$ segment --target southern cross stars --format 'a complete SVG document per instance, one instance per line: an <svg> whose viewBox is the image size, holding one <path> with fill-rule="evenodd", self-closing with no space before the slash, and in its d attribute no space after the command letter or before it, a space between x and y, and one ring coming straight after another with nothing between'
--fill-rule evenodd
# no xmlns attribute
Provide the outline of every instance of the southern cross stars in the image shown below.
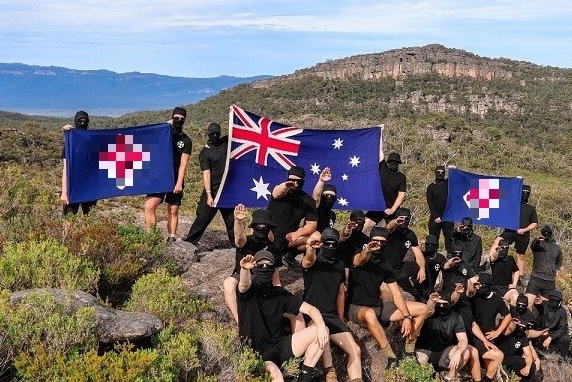
<svg viewBox="0 0 572 382"><path fill-rule="evenodd" d="M256 192L257 196L255 197L258 199L262 197L263 198L267 200L268 200L267 194L268 195L272 194L271 193L268 189L269 183L264 183L262 176L261 175L259 181L255 180L257 179L252 179L255 185L254 187L249 190Z"/></svg>
<svg viewBox="0 0 572 382"><path fill-rule="evenodd" d="M334 149L338 149L339 151L343 145L343 140L340 138L336 138L338 139L335 139L333 144L332 144L334 147Z"/></svg>
<svg viewBox="0 0 572 382"><path fill-rule="evenodd" d="M320 165L316 163L315 163L311 165L311 171L314 175L318 175L321 171L320 169Z"/></svg>
<svg viewBox="0 0 572 382"><path fill-rule="evenodd" d="M355 154L354 156L350 158L350 163L352 167L356 167L361 163L360 161L360 157L357 157Z"/></svg>

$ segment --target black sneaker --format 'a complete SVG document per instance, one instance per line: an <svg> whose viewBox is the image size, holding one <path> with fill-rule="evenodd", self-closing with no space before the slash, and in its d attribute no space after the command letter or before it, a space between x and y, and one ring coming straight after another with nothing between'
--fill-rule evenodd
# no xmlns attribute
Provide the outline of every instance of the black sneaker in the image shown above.
<svg viewBox="0 0 572 382"><path fill-rule="evenodd" d="M192 261L197 263L201 262L201 257L199 253L198 249L195 249L192 257Z"/></svg>
<svg viewBox="0 0 572 382"><path fill-rule="evenodd" d="M398 359L394 357L389 357L391 358L388 358L386 369L396 368L398 366L399 362L399 360Z"/></svg>
<svg viewBox="0 0 572 382"><path fill-rule="evenodd" d="M166 241L167 245L169 245L175 242L176 242L177 239L175 237L171 236L169 236Z"/></svg>

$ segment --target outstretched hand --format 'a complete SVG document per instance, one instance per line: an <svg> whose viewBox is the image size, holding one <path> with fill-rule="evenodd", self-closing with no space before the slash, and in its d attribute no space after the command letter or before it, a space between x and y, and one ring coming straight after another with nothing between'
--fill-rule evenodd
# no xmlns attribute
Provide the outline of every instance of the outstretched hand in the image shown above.
<svg viewBox="0 0 572 382"><path fill-rule="evenodd" d="M330 181L332 177L331 170L329 167L327 167L321 172L320 176L320 180L323 182L328 182Z"/></svg>
<svg viewBox="0 0 572 382"><path fill-rule="evenodd" d="M240 266L242 269L249 270L253 269L255 267L256 263L255 257L252 255L246 255L245 257L240 260Z"/></svg>
<svg viewBox="0 0 572 382"><path fill-rule="evenodd" d="M243 204L239 204L235 207L234 212L234 218L239 221L244 221L247 217L247 212L246 208Z"/></svg>

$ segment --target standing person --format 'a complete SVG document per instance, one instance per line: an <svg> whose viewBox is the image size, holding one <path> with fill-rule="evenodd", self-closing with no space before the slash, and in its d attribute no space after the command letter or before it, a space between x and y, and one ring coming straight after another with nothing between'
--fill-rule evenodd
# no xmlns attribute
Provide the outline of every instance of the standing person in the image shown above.
<svg viewBox="0 0 572 382"><path fill-rule="evenodd" d="M326 167L321 173L317 182L313 190L312 196L316 203L318 217L317 224L317 231L321 232L328 227L333 228L336 221L336 215L332 208L336 200L337 190L335 186L328 183L332 177L330 168Z"/></svg>
<svg viewBox="0 0 572 382"><path fill-rule="evenodd" d="M344 263L338 255L338 247L340 240L339 232L332 228L325 228L322 234L315 232L311 235L307 242L306 252L302 260L304 287L304 293L303 300L319 309L330 334L330 342L340 347L347 355L347 373L351 382L362 382L361 355L361 349L354 339L348 327L344 322L344 310L345 290L344 286L345 274ZM337 381L331 353L325 351L322 356L322 362L326 382Z"/></svg>
<svg viewBox="0 0 572 382"><path fill-rule="evenodd" d="M200 240L206 229L216 215L219 210L225 224L230 246L234 246L234 212L233 208L220 208L214 207L214 200L213 195L216 195L223 177L226 161L228 142L228 136L221 137L221 128L219 124L214 122L209 124L207 129L208 137L208 141L202 149L199 155L199 162L202 173L203 185L203 190L197 204L196 213L196 217L190 228L185 240L197 247ZM198 247L195 250L195 257L198 261Z"/></svg>
<svg viewBox="0 0 572 382"><path fill-rule="evenodd" d="M303 190L305 175L305 171L302 167L296 166L292 166L288 171L286 181L275 186L272 192L271 199L267 208L270 213L270 219L278 225L273 231L276 243L284 255L283 260L289 268L297 271L301 270L300 265L295 258L298 253L305 251L307 238L317 229L317 211L315 202L310 195ZM304 220L304 224L300 226L301 220Z"/></svg>
<svg viewBox="0 0 572 382"><path fill-rule="evenodd" d="M260 250L255 256L247 255L240 262L240 277L238 285L238 312L239 334L241 338L249 343L262 357L273 381L284 381L279 367L286 361L295 357L304 357L298 381L303 382L311 382L315 366L320 359L324 348L329 341L329 333L320 313L317 308L303 301L282 287L273 286L271 281L274 270L273 255L265 250ZM282 330L282 318L285 313L296 315L300 312L308 315L315 324L289 335L285 335Z"/></svg>
<svg viewBox="0 0 572 382"><path fill-rule="evenodd" d="M162 193L148 194L145 203L145 219L146 227L148 231L155 229L157 220L156 215L156 208L163 202L167 203L167 228L168 234L167 243L170 244L176 241L176 234L178 226L178 214L184 193L184 180L186 173L186 168L192 149L192 141L183 131L183 127L186 117L186 109L179 107L174 107L172 114L172 118L167 122L171 124L173 131L173 155L175 186L172 192Z"/></svg>
<svg viewBox="0 0 572 382"><path fill-rule="evenodd" d="M407 182L406 177L403 173L399 171L399 166L402 162L399 153L393 152L388 155L387 162L384 158L379 164L379 171L382 191L386 206L385 211L367 211L364 229L365 232L369 232L372 227L377 224L383 219L387 221L394 219L396 217L395 213L405 200L407 188Z"/></svg>
<svg viewBox="0 0 572 382"><path fill-rule="evenodd" d="M427 305L417 302L405 301L398 286L392 270L384 260L382 248L387 241L388 231L383 227L373 227L370 233L370 241L359 253L354 256L349 275L348 296L349 309L347 314L349 319L367 329L377 343L379 347L388 359L388 368L397 365L397 358L389 342L382 326L391 322L401 322L401 335L406 338L405 343L404 355L408 357L415 356L414 350L418 334L428 313ZM382 301L381 296L383 282L394 300Z"/></svg>
<svg viewBox="0 0 572 382"><path fill-rule="evenodd" d="M96 205L97 201L91 201L79 203L69 203L68 186L67 169L65 151L65 147L62 151L62 157L63 168L61 180L61 195L60 199L63 206L63 212L64 216L70 214L70 213L76 215L80 207L84 215L88 214L92 208ZM89 123L89 116L87 112L83 111L78 111L75 115L73 128L80 129L88 129ZM68 124L62 127L63 132L72 128L72 126Z"/></svg>
<svg viewBox="0 0 572 382"><path fill-rule="evenodd" d="M453 246L458 245L462 246L463 253L462 260L468 264L476 273L480 265L483 253L482 238L474 232L472 219L468 217L464 217L461 222L461 223L455 230L453 234Z"/></svg>
<svg viewBox="0 0 572 382"><path fill-rule="evenodd" d="M556 242L554 238L552 228L548 225L544 225L541 230L541 234L531 242L530 247L533 253L532 271L525 292L529 302L529 308L531 308L536 297L541 296L548 299L548 293L556 288L555 279L562 267L563 261L563 256L561 248Z"/></svg>
<svg viewBox="0 0 572 382"><path fill-rule="evenodd" d="M445 248L446 252L452 252L452 236L454 228L454 223L443 221L442 218L447 203L448 191L448 179L446 179L446 170L444 166L436 166L435 171L435 180L427 186L426 193L426 198L430 214L428 222L428 232L437 238L437 244L439 248L439 238L442 231L445 243Z"/></svg>
<svg viewBox="0 0 572 382"><path fill-rule="evenodd" d="M516 230L505 229L493 244L493 248L501 238L505 240L510 244L514 243L517 256L516 262L520 272L521 280L521 284L526 287L526 283L525 278L526 272L525 253L530 241L530 232L538 227L538 220L536 208L530 204L528 202L531 192L531 185L523 185L520 208L520 215L519 224L520 228Z"/></svg>
<svg viewBox="0 0 572 382"><path fill-rule="evenodd" d="M436 285L442 266L447 261L444 255L438 252L438 239L433 235L427 235L425 239L423 254L425 259L426 277L425 281L421 284L423 293L423 298L428 299L430 295L438 289Z"/></svg>
<svg viewBox="0 0 572 382"><path fill-rule="evenodd" d="M497 293L512 305L515 305L519 294L516 288L519 278L519 271L514 258L515 257L509 256L509 247L508 243L503 239L498 242L498 247L494 250L491 249L489 256L493 281L493 291Z"/></svg>

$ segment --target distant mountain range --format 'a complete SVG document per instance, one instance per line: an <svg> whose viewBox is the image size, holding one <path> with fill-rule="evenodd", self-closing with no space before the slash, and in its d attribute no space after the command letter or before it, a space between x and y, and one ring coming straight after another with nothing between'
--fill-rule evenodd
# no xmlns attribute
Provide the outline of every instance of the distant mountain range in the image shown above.
<svg viewBox="0 0 572 382"><path fill-rule="evenodd" d="M135 72L125 73L118 73L106 70L79 70L50 66L35 66L18 63L0 63L0 110L47 116L70 116L80 109L85 109L94 115L117 116L136 111L165 109L197 102L228 88L239 84L253 82L257 80L270 78L272 76L241 77L223 76L212 78L194 78L174 77L156 74Z"/></svg>

